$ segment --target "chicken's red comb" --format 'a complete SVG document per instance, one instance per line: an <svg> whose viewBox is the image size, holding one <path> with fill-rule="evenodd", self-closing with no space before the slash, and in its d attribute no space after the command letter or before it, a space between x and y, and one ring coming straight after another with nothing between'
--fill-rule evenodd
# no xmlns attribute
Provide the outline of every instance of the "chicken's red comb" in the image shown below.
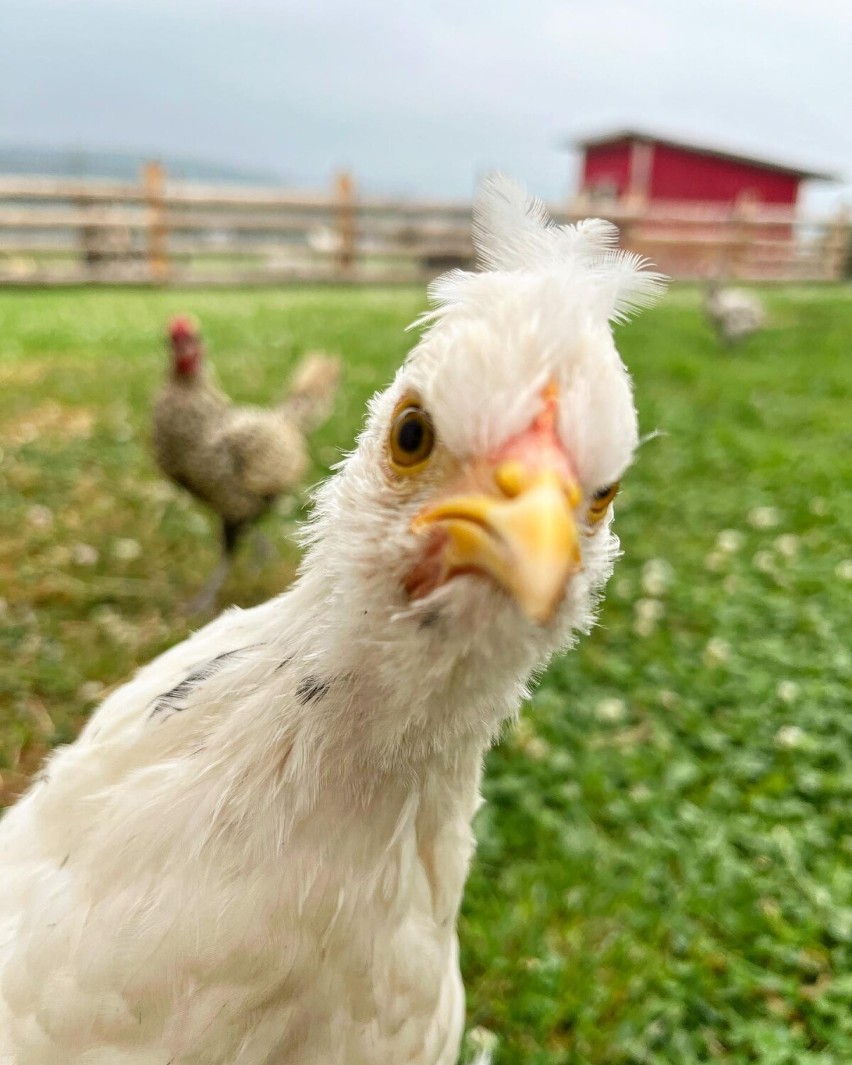
<svg viewBox="0 0 852 1065"><path fill-rule="evenodd" d="M199 334L199 327L197 322L194 318L185 315L181 315L173 318L170 323L169 328L169 336L172 342L190 338L197 338Z"/></svg>

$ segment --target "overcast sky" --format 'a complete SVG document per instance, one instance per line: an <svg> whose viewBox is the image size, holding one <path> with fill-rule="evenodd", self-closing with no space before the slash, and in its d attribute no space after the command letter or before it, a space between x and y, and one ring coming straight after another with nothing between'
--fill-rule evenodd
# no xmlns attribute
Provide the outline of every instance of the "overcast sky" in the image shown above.
<svg viewBox="0 0 852 1065"><path fill-rule="evenodd" d="M0 15L0 144L139 151L238 165L308 187L326 183L335 167L350 166L366 191L468 197L478 174L498 166L549 198L572 189L574 170L563 143L576 135L629 123L852 176L852 0L451 0L5 0ZM837 200L836 190L816 194L820 205Z"/></svg>

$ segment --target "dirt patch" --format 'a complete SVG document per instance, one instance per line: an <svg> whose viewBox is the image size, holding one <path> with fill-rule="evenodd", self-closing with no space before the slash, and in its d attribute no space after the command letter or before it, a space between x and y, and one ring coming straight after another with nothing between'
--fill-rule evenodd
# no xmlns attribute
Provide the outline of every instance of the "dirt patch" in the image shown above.
<svg viewBox="0 0 852 1065"><path fill-rule="evenodd" d="M64 406L54 400L49 400L23 413L6 420L0 427L0 440L7 444L16 445L31 443L37 440L58 438L64 441L90 437L94 421L94 414L90 409L86 408Z"/></svg>
<svg viewBox="0 0 852 1065"><path fill-rule="evenodd" d="M39 739L30 741L12 751L11 766L0 770L0 811L3 807L12 805L27 790L33 775L42 763L49 751L49 746Z"/></svg>
<svg viewBox="0 0 852 1065"><path fill-rule="evenodd" d="M0 386L5 387L14 385L21 386L26 386L40 383L47 376L48 366L45 362L31 361L0 365Z"/></svg>

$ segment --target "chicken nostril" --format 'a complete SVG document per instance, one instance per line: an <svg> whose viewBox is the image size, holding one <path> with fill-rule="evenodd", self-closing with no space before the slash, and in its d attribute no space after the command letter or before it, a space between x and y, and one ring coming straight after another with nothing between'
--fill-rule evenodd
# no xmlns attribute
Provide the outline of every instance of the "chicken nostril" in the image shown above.
<svg viewBox="0 0 852 1065"><path fill-rule="evenodd" d="M508 460L501 463L494 471L494 478L497 486L504 496L510 499L514 499L532 486L537 477L537 472L528 468L525 464L517 460ZM582 492L579 486L573 478L559 478L569 505L572 509L576 509L582 501Z"/></svg>
<svg viewBox="0 0 852 1065"><path fill-rule="evenodd" d="M509 498L515 498L530 485L530 473L520 461L510 460L500 464L495 471L495 482L503 494Z"/></svg>

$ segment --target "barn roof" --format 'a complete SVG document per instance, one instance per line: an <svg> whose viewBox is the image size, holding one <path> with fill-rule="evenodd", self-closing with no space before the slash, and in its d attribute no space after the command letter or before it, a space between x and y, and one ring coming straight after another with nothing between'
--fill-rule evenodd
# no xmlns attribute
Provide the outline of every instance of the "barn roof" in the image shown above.
<svg viewBox="0 0 852 1065"><path fill-rule="evenodd" d="M805 169L798 166L786 164L760 157L692 142L633 128L623 128L604 133L580 138L574 141L571 146L586 149L626 140L639 140L681 149L700 155L755 165L771 171L786 173L807 180L835 181L840 180L836 175Z"/></svg>

